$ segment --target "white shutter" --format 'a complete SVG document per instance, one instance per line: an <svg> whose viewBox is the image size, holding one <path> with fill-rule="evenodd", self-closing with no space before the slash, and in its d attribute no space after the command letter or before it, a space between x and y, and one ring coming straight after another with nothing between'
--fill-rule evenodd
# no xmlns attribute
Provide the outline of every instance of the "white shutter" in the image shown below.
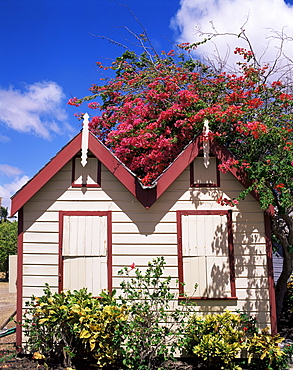
<svg viewBox="0 0 293 370"><path fill-rule="evenodd" d="M107 236L107 217L105 216L87 215L83 216L69 216L64 216L63 241L63 256L106 256Z"/></svg>
<svg viewBox="0 0 293 370"><path fill-rule="evenodd" d="M63 290L77 290L85 287L96 296L100 294L103 289L107 289L107 217L94 215L75 216L65 215L63 225L63 246L62 250L64 271L63 272Z"/></svg>
<svg viewBox="0 0 293 370"><path fill-rule="evenodd" d="M192 215L182 215L182 244L184 280L185 285L184 290L187 295L207 297L224 297L230 294L230 276L229 263L227 215L215 215L211 214L205 215L196 214ZM195 293L194 291L194 284L199 284Z"/></svg>
<svg viewBox="0 0 293 370"><path fill-rule="evenodd" d="M215 157L210 157L209 163L210 162L208 167L205 167L204 162L204 158L200 157L198 157L192 162L193 168L194 179L194 184L203 185L208 185L217 184L217 162Z"/></svg>
<svg viewBox="0 0 293 370"><path fill-rule="evenodd" d="M84 168L81 164L80 158L75 158L75 176L74 183L77 185L85 184L90 185L97 184L98 178L97 180L98 166L98 159L96 158L89 158L88 156L86 165Z"/></svg>

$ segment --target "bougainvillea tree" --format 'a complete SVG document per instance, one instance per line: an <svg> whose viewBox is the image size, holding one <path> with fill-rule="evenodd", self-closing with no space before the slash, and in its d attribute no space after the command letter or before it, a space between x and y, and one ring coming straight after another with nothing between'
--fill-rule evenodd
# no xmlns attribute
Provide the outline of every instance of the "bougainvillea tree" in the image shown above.
<svg viewBox="0 0 293 370"><path fill-rule="evenodd" d="M239 48L234 51L239 55L239 69L236 73L219 72L214 68L187 57L183 52L175 55L174 51L160 54L145 52L140 55L127 51L115 60L110 67L105 67L98 63L99 68L115 70L115 76L103 85L95 84L90 87L91 95L81 99L73 98L68 103L78 106L85 101L94 111L90 124L91 131L123 162L136 174L144 186L151 185L162 172L195 136L202 132L204 120L208 120L213 139L222 142L234 155L236 159L219 165L220 169L225 172L231 167L241 168L248 176L252 182L251 188L239 195L239 201L250 189L258 192L261 206L265 209L272 205L276 208L272 218L273 231L283 249L284 259L283 271L276 288L278 314L280 312L287 281L293 269L293 220L292 216L293 166L293 109L293 97L288 86L281 81L267 82L266 73L268 66L256 66L251 62L253 56L251 51ZM189 45L180 45L181 49L189 49Z"/></svg>

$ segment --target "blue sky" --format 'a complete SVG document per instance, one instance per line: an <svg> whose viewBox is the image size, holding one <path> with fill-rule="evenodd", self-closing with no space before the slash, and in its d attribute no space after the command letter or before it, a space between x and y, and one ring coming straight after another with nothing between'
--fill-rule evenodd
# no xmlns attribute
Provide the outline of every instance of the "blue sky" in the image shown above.
<svg viewBox="0 0 293 370"><path fill-rule="evenodd" d="M116 41L125 42L125 38L130 38L123 26L127 27L137 33L143 32L128 8L112 0L0 0L0 195L4 207L10 206L10 196L52 158L80 129L80 122L74 117L74 113L87 110L86 107L77 108L67 105L68 99L75 96L80 97L90 94L88 89L92 83L100 83L100 72L95 65L96 61L107 62L107 58L114 58L122 53L122 49L94 35L106 36ZM200 0L123 0L119 1L129 7L146 29L153 44L158 51L171 49L174 42L196 41L198 29L208 29L212 20L221 32L237 32L247 19L246 29L261 54L267 39L268 26L278 31L285 27L287 35L293 35L293 9L289 1L278 0ZM220 41L217 50L224 50L231 41ZM201 52L213 53L216 47L212 45ZM275 57L268 52L268 59Z"/></svg>

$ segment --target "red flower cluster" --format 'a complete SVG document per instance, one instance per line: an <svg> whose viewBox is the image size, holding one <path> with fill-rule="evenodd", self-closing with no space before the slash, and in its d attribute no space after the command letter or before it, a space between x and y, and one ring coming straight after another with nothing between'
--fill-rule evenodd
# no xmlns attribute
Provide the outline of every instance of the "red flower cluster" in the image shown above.
<svg viewBox="0 0 293 370"><path fill-rule="evenodd" d="M231 199L220 197L219 199L218 197L217 203L221 205L221 206L225 206L226 205L232 207L233 207L239 203L237 199Z"/></svg>
<svg viewBox="0 0 293 370"><path fill-rule="evenodd" d="M240 158L221 163L218 168L224 173L234 167L240 167L254 176L261 170L254 165L261 157L267 154L271 159L272 151L281 149L290 155L292 151L293 132L289 123L291 118L289 109L292 104L292 95L285 93L281 81L276 81L270 85L262 81L262 77L267 67L255 68L247 62L254 56L251 52L241 48L236 48L235 53L242 56L245 62L240 64L240 72L232 74L215 71L199 62L182 59L179 63L175 62L173 49L162 57L155 56L153 61L144 56L139 56L127 51L109 67L117 72L117 76L102 86L93 83L90 90L93 94L93 98L100 97L102 102L89 102L88 107L101 112L90 119L90 129L118 158L136 174L144 185L150 185L161 174L192 139L202 131L204 119L208 119L211 132L206 140L212 137L225 143ZM260 156L255 155L251 149L254 143L262 142L263 148ZM67 104L79 106L82 101L72 97ZM190 50L190 44L182 44L180 48ZM277 172L271 164L265 171ZM220 203L228 204L231 200L221 199ZM274 180L277 185L282 184L285 180ZM268 158L264 158L263 163L269 164ZM91 97L85 97L83 101L88 101ZM287 164L293 163L292 157ZM99 68L105 68L99 63Z"/></svg>

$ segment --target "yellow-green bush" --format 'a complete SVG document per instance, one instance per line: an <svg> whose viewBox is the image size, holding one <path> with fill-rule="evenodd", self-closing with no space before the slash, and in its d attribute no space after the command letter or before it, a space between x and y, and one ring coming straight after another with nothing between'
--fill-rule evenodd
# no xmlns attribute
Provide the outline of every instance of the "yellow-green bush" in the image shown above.
<svg viewBox="0 0 293 370"><path fill-rule="evenodd" d="M278 364L284 355L284 353L278 345L285 339L278 335L272 336L268 333L268 329L263 329L260 333L254 334L246 339L246 346L248 353L248 363L253 364L255 368L260 369L268 369L270 368L274 370L279 369Z"/></svg>
<svg viewBox="0 0 293 370"><path fill-rule="evenodd" d="M190 319L186 334L186 339L185 347L188 353L193 354L209 366L214 366L215 369L236 369L238 368L233 361L244 347L243 335L243 331L240 330L241 324L241 319L239 315L233 314L227 311L226 313L215 315L208 315L204 317L200 317L195 315Z"/></svg>
<svg viewBox="0 0 293 370"><path fill-rule="evenodd" d="M28 339L26 346L28 351L35 353L38 358L56 357L62 360L65 366L71 366L72 358L76 356L90 358L94 358L97 365L101 367L115 362L119 355L119 350L121 343L121 339L117 334L127 318L125 305L117 306L113 296L104 294L103 299L95 298L84 289L78 291L57 293L52 293L47 286L42 297L33 297L31 302L27 303L27 311L24 322L24 332Z"/></svg>
<svg viewBox="0 0 293 370"><path fill-rule="evenodd" d="M247 323L247 315L239 314L234 314L227 311L220 314L212 314L202 317L195 315L190 319L187 328L183 346L188 354L195 355L198 361L211 368L216 369L234 370L238 369L241 370L242 363L250 369L272 369L276 370L281 368L285 362L282 360L283 352L278 345L284 340L278 336L271 336L267 330L259 331L255 325L248 330Z"/></svg>

